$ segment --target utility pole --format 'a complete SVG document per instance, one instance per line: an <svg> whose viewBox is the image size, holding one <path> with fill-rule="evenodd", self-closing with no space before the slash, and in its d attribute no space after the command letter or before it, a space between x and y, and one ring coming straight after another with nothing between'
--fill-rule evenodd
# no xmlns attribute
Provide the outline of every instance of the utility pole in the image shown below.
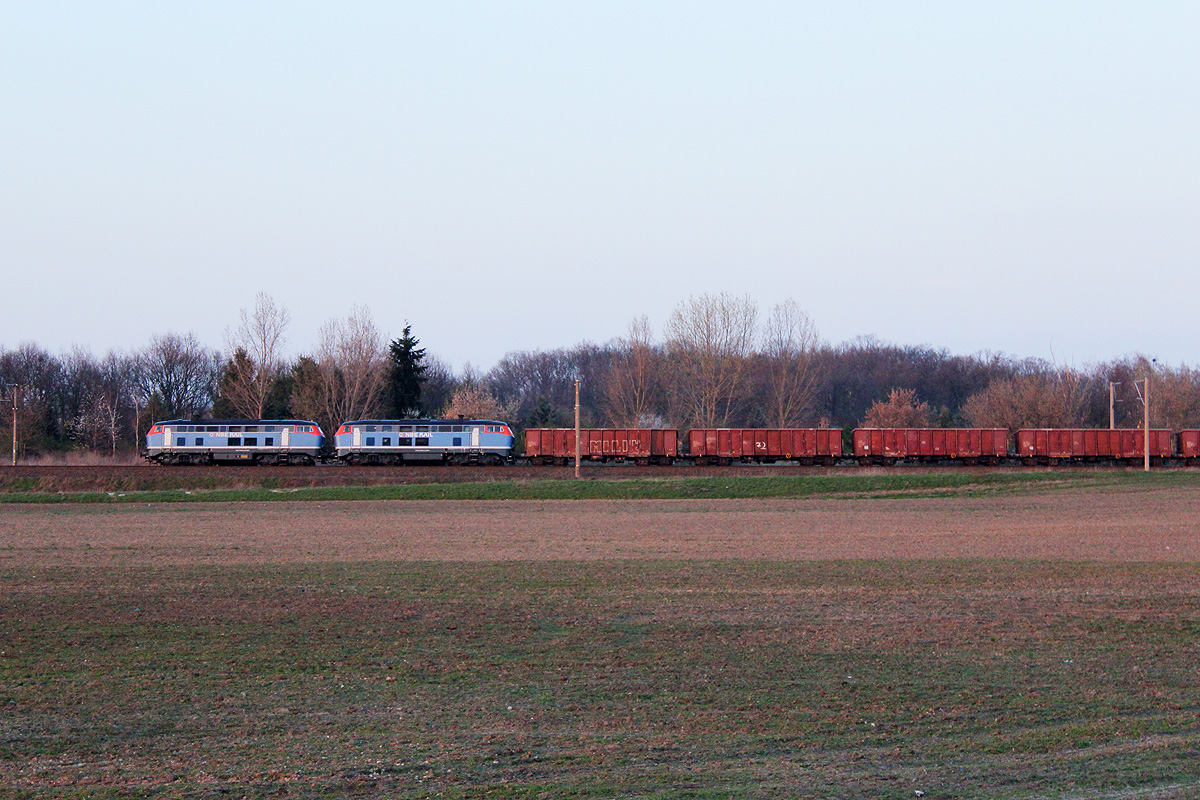
<svg viewBox="0 0 1200 800"><path fill-rule="evenodd" d="M577 377L575 381L575 466L574 475L576 479L580 479L581 442L580 439L581 432L580 423L580 381Z"/></svg>
<svg viewBox="0 0 1200 800"><path fill-rule="evenodd" d="M1115 429L1115 422L1114 407L1115 403L1114 390L1116 385L1120 385L1120 382L1115 382L1109 381L1109 429L1111 430Z"/></svg>
<svg viewBox="0 0 1200 800"><path fill-rule="evenodd" d="M1147 375L1142 382L1142 387L1139 391L1140 399L1142 400L1144 412L1143 424L1144 438L1144 471L1150 472L1150 445L1151 439L1149 421L1149 376ZM1135 381L1133 386L1137 389L1137 382Z"/></svg>
<svg viewBox="0 0 1200 800"><path fill-rule="evenodd" d="M136 393L131 393L130 397L134 405L135 411L135 415L133 429L133 441L135 448L135 456L139 453L141 448L140 435L140 404Z"/></svg>
<svg viewBox="0 0 1200 800"><path fill-rule="evenodd" d="M12 467L17 466L18 446L18 412L19 390L22 386L18 384L9 384L5 387L11 389L12 415Z"/></svg>
<svg viewBox="0 0 1200 800"><path fill-rule="evenodd" d="M1144 409L1144 447L1145 451L1144 456L1144 472L1150 472L1150 437L1149 414L1149 376L1147 375L1144 380L1144 395L1143 399Z"/></svg>

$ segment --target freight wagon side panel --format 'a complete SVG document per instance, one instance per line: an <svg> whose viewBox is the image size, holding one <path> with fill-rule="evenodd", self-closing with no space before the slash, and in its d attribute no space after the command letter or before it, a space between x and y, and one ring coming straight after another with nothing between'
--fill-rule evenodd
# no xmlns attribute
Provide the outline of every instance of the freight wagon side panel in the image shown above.
<svg viewBox="0 0 1200 800"><path fill-rule="evenodd" d="M678 457L678 432L673 429L659 431L658 434L661 438L656 440L656 444L660 449L654 454L674 458Z"/></svg>
<svg viewBox="0 0 1200 800"><path fill-rule="evenodd" d="M1017 455L1026 458L1069 459L1129 459L1144 458L1146 434L1142 429L1022 429L1017 432ZM1171 458L1174 454L1171 431L1163 429L1151 429L1150 434L1150 453L1152 457Z"/></svg>

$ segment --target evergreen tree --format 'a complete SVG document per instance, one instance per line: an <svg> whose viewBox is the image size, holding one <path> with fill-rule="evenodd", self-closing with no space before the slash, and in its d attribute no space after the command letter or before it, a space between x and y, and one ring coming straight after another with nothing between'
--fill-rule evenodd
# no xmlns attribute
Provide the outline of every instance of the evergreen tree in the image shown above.
<svg viewBox="0 0 1200 800"><path fill-rule="evenodd" d="M390 414L396 418L420 417L425 411L421 402L421 388L426 379L425 374L427 367L423 362L426 355L425 349L418 347L419 340L411 334L411 324L406 324L400 338L392 341L389 346L391 362L389 387L390 399Z"/></svg>

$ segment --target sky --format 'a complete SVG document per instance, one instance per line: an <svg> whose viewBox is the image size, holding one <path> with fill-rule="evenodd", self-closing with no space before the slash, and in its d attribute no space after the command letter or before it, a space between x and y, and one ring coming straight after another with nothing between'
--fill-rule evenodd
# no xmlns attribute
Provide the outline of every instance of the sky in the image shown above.
<svg viewBox="0 0 1200 800"><path fill-rule="evenodd" d="M724 292L756 299L763 314L791 297L831 344L864 336L958 353L997 352L1079 366L1139 352L1173 365L1200 362L1200 3L1189 2L881 2L400 2L0 2L0 347L33 341L51 352L133 350L157 334L190 332L216 348L261 291L290 311L289 351L311 352L322 324L364 305L386 337L398 337L407 321L428 352L453 367L490 368L507 352L609 342L644 314L659 336L672 310L691 296Z"/></svg>

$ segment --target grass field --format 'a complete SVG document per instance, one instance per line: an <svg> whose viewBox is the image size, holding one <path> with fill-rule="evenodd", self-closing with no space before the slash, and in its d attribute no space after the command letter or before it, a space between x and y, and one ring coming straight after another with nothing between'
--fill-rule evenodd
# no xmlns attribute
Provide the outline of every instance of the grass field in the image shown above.
<svg viewBox="0 0 1200 800"><path fill-rule="evenodd" d="M64 566L34 548L0 561L0 795L7 798L178 797L568 797L737 798L741 797L1172 798L1200 797L1200 570L1193 561L1050 558L650 558L455 560L454 553L418 561L333 559L302 563L149 564L131 554L127 564ZM973 515L998 515L1031 492L1058 491L1070 508L1085 508L1113 486L1016 484L964 506ZM37 519L89 523L89 507L40 506L21 511L34 538ZM845 527L828 535L855 538L855 509L871 507L879 487L847 490ZM220 507L251 538L274 504ZM164 526L190 518L150 505L138 517ZM1137 514L1137 482L1116 487ZM941 501L919 495L903 501L917 507ZM975 485L921 489L975 493Z"/></svg>
<svg viewBox="0 0 1200 800"><path fill-rule="evenodd" d="M1153 488L1200 487L1200 471L1160 471L1149 473L1084 469L1027 472L1009 471L943 471L937 470L824 472L770 476L671 477L669 468L659 477L512 480L501 478L480 482L414 483L397 485L293 487L275 487L270 476L258 479L261 485L230 488L220 486L221 469L201 470L202 476L183 478L166 469L138 470L146 476L126 487L103 491L65 491L42 488L54 480L31 478L0 480L0 503L113 503L180 502L412 500L495 500L499 499L550 500L647 499L741 499L830 495L851 496L961 496L967 494L1107 486ZM619 469L596 473L619 474Z"/></svg>

